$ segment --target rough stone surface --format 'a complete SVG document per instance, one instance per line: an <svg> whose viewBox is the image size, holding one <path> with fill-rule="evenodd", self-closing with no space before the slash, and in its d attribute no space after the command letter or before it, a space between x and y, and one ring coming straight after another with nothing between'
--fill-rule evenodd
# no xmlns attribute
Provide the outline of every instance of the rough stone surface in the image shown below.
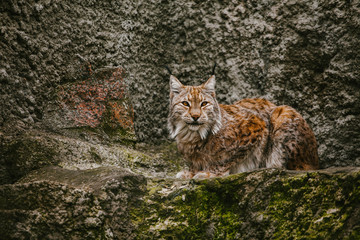
<svg viewBox="0 0 360 240"><path fill-rule="evenodd" d="M57 164L59 161L56 156L58 150L51 140L38 135L21 135L17 137L11 136L4 136L0 134L0 184L13 183L31 171L48 165Z"/></svg>
<svg viewBox="0 0 360 240"><path fill-rule="evenodd" d="M15 184L0 186L0 214L1 222L0 231L1 239L135 239L134 226L130 221L129 208L138 203L138 199L143 193L147 182L143 176L132 174L125 170L117 168L108 168L104 167L90 170L74 171L53 167L49 167L37 171Z"/></svg>
<svg viewBox="0 0 360 240"><path fill-rule="evenodd" d="M13 183L30 172L45 166L56 165L71 170L83 170L97 168L103 166L121 167L127 169L132 172L150 177L162 177L173 176L184 167L184 163L176 150L176 145L173 143L164 143L160 146L151 146L142 144L132 145L125 145L121 144L109 137L103 138L107 135L102 132L92 131L85 129L79 129L74 132L68 132L68 136L33 130L20 134L16 137L12 136L0 137L0 184Z"/></svg>
<svg viewBox="0 0 360 240"><path fill-rule="evenodd" d="M1 105L0 124L6 128L10 126L21 129L38 124L43 127L42 122L48 111L52 111L57 99L59 87L83 80L84 76L83 67L84 61L92 63L93 70L108 67L121 66L130 56L128 49L128 43L134 23L126 16L125 2L121 3L116 1L104 3L100 1L76 1L3 1L0 5L0 12L1 56L0 63Z"/></svg>
<svg viewBox="0 0 360 240"><path fill-rule="evenodd" d="M358 239L360 235L360 207L359 202L360 168L337 168L314 172L299 172L268 169L207 180L181 181L170 178L149 178L147 182L144 177L130 173L125 170L113 167L102 167L89 170L68 170L56 167L46 167L31 173L14 184L0 185L0 235L6 239L190 239Z"/></svg>

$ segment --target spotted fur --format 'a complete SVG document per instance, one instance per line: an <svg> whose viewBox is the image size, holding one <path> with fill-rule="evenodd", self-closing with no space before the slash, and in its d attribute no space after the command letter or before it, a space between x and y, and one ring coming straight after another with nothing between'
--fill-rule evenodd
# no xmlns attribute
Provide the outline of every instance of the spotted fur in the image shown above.
<svg viewBox="0 0 360 240"><path fill-rule="evenodd" d="M231 105L224 105L218 104L215 94L215 75L211 76L208 81L199 86L185 86L175 77L171 74L170 81L170 108L168 122L168 127L171 137L176 139L179 150L183 155L189 166L189 171L182 171L176 175L180 178L205 178L225 175L254 170L260 168L285 168L295 170L310 170L319 168L316 139L311 129L299 113L289 106L277 106L265 99L243 99Z"/></svg>

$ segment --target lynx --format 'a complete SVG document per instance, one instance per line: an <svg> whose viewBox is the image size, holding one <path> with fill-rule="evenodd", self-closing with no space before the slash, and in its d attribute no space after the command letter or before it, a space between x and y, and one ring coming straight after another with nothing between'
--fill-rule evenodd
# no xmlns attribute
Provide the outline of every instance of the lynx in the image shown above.
<svg viewBox="0 0 360 240"><path fill-rule="evenodd" d="M319 168L316 139L313 132L299 113L288 105L278 106L265 99L243 99L231 105L222 105L217 102L215 91L215 75L211 76L206 82L199 86L185 86L177 78L171 74L170 79L170 110L168 120L168 127L171 137L176 139L179 152L183 155L190 169L178 172L177 177L185 179L194 178L205 178L221 176L254 170L260 168L284 168L294 170L311 170Z"/></svg>

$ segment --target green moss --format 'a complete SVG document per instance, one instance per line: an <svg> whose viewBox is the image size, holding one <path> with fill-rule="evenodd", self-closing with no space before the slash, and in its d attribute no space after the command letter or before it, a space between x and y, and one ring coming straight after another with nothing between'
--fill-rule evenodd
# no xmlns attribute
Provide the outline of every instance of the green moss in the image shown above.
<svg viewBox="0 0 360 240"><path fill-rule="evenodd" d="M276 221L274 234L274 238L283 239L289 236L293 236L294 238L319 239L329 238L330 235L334 237L329 239L334 239L342 234L345 224L349 221L351 212L356 205L355 204L359 197L359 193L356 189L359 179L359 175L346 182L342 176L330 176L325 174L315 173L309 173L290 178L282 178L282 184L273 189L273 194L266 210L267 217ZM352 196L354 193L357 197Z"/></svg>
<svg viewBox="0 0 360 240"><path fill-rule="evenodd" d="M102 128L104 131L109 137L112 142L119 143L126 146L133 147L135 146L137 139L134 130L126 129L123 128L118 126L119 127L113 127L108 124L105 121L102 125Z"/></svg>
<svg viewBox="0 0 360 240"><path fill-rule="evenodd" d="M144 153L137 151L132 150L134 149L128 149L124 148L123 151L124 154L129 162L132 169L135 169L143 167L150 167L152 163L153 158L150 156Z"/></svg>
<svg viewBox="0 0 360 240"><path fill-rule="evenodd" d="M183 185L180 187L174 187L175 182L161 182L157 181L153 182L149 185L149 194L144 202L145 204L132 216L136 216L139 227L139 239L145 238L149 232L159 237L167 238L173 237L173 239L206 239L210 237L216 239L229 239L234 238L237 234L241 224L239 218L240 208L236 201L231 184L223 186L229 186L229 188L221 188L223 179L214 179L198 182L193 182L189 185ZM169 192L166 196L162 195L167 191ZM142 213L139 219L138 213ZM145 221L138 221L145 218ZM234 180L228 178L230 182ZM234 198L229 198L230 194Z"/></svg>
<svg viewBox="0 0 360 240"><path fill-rule="evenodd" d="M153 237L167 239L337 239L347 237L354 240L359 234L359 223L355 219L359 217L359 173L348 175L344 174L330 175L323 173L301 173L291 174L278 170L265 170L256 172L234 175L224 178L218 178L200 181L191 181L159 180L150 182L148 186L148 193L145 197L143 205L134 210L132 215L137 227L139 239L149 239Z"/></svg>
<svg viewBox="0 0 360 240"><path fill-rule="evenodd" d="M175 143L171 142L163 142L159 142L156 146L152 145L143 144L137 144L135 148L130 150L140 154L135 154L135 158L132 157L132 154L128 155L133 159L135 159L136 165L139 167L147 167L147 170L150 170L154 172L161 173L166 177L171 176L175 176L175 174L185 167L184 162L181 155L179 154Z"/></svg>

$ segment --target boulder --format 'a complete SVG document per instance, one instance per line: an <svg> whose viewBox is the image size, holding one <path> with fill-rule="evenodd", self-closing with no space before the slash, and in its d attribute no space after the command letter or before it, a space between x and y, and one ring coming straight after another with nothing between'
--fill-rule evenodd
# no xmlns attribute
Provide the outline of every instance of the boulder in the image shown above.
<svg viewBox="0 0 360 240"><path fill-rule="evenodd" d="M130 214L129 209L138 204L139 198L145 192L146 180L143 176L134 174L120 168L101 167L89 170L68 170L57 167L45 167L30 174L15 184L0 185L0 216L1 220L0 233L2 239L135 239L134 226L130 220Z"/></svg>

